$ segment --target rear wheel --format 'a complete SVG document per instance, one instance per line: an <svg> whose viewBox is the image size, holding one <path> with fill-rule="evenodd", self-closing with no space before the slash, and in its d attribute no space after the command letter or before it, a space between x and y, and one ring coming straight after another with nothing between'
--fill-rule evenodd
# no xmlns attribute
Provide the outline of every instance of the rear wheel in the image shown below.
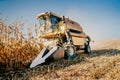
<svg viewBox="0 0 120 80"><path fill-rule="evenodd" d="M85 53L87 53L87 54L91 53L91 49L89 44L85 44L85 48L84 49Z"/></svg>

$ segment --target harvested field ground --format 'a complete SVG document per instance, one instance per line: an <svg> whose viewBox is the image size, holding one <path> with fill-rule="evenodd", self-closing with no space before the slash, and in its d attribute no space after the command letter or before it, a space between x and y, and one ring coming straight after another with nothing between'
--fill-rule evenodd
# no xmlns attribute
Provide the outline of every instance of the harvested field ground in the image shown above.
<svg viewBox="0 0 120 80"><path fill-rule="evenodd" d="M68 60L62 59L54 61L48 64L45 64L37 66L36 67L31 69L29 68L27 68L19 70L5 72L1 72L0 75L0 79L4 80L8 79L17 80L120 80L120 40L104 40L100 41L96 41L93 43L91 43L92 53L88 55L89 54L78 53L76 58L72 60Z"/></svg>

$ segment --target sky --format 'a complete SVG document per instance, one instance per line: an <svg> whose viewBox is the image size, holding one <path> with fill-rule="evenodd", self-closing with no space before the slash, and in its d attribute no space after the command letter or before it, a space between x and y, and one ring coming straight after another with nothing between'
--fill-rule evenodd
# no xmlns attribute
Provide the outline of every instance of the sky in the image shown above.
<svg viewBox="0 0 120 80"><path fill-rule="evenodd" d="M44 12L50 11L60 15L61 16L69 17L71 19L79 23L82 27L85 33L90 36L92 40L96 40L111 39L120 39L120 0L0 0L0 19L4 18L6 15L8 18L8 20L10 23L18 19L22 19L23 21L27 21L26 24L34 24L37 22L36 18L37 14Z"/></svg>

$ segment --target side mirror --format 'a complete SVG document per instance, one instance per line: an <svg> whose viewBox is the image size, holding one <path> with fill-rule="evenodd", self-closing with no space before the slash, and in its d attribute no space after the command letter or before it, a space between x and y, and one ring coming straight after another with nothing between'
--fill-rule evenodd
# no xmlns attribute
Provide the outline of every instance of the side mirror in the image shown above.
<svg viewBox="0 0 120 80"><path fill-rule="evenodd" d="M35 22L34 26L37 27L37 24Z"/></svg>
<svg viewBox="0 0 120 80"><path fill-rule="evenodd" d="M62 20L64 24L65 22L65 16L62 16Z"/></svg>
<svg viewBox="0 0 120 80"><path fill-rule="evenodd" d="M65 16L62 16L62 20L64 21L65 20Z"/></svg>

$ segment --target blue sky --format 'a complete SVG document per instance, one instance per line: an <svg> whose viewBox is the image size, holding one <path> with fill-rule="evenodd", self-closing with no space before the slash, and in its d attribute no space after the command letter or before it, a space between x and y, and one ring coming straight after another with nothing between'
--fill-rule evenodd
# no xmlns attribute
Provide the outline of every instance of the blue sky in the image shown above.
<svg viewBox="0 0 120 80"><path fill-rule="evenodd" d="M35 24L36 20L36 15L42 12L51 11L60 15L64 15L77 22L81 25L86 33L91 36L92 40L107 39L120 39L120 0L0 0L0 18L3 18L3 16L8 16L9 22L12 22L16 20L17 19L23 19L23 21L27 20L29 22L25 24L31 24L29 23Z"/></svg>

